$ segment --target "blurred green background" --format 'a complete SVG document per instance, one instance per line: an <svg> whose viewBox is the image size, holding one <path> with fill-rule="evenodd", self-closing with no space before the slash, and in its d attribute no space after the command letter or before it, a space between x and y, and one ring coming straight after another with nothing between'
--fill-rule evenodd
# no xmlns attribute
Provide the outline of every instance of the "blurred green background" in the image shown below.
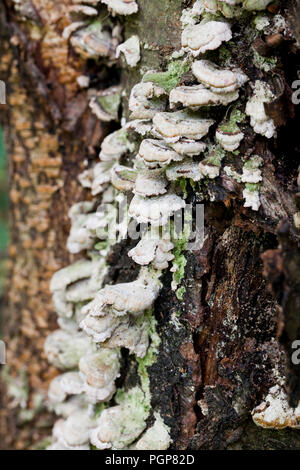
<svg viewBox="0 0 300 470"><path fill-rule="evenodd" d="M8 195L7 174L6 155L3 138L3 131L0 125L0 308L1 306L1 296L2 298L5 283L6 265L7 265L9 232L8 225Z"/></svg>

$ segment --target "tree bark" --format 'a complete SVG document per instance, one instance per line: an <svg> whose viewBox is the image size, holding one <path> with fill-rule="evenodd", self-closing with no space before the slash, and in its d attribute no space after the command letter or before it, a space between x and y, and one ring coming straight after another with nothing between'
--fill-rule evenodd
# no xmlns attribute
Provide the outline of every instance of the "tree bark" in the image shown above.
<svg viewBox="0 0 300 470"><path fill-rule="evenodd" d="M158 358L148 370L151 394L151 408L158 411L170 430L173 449L300 449L300 438L297 430L261 429L254 424L250 412L261 403L275 381L275 369L285 379L291 405L296 405L300 398L300 367L291 363L293 341L299 338L299 231L295 228L293 217L297 210L297 175L300 149L297 128L299 109L291 102L292 84L296 79L300 60L297 44L299 37L299 2L281 6L275 3L268 6L267 15L280 15L287 23L286 32L275 30L282 37L270 55L277 57L277 66L270 71L263 70L253 63L253 50L269 43L263 33L254 39L245 30L248 19L233 20L234 44L229 50L236 65L244 71L253 83L257 80L280 84L280 94L265 109L277 126L277 138L267 139L254 133L248 122L244 125L245 137L237 155L228 160L241 170L241 156L257 154L263 158L260 211L243 208L243 185L223 174L215 180L209 180L202 194L187 185L187 202L205 204L205 241L202 250L184 253L187 261L181 286L185 288L183 299L179 300L171 288L172 274L168 271L162 276L163 288L153 308L160 342ZM103 90L119 80L126 92L122 104L123 115L128 117L128 98L133 85L139 82L146 70L166 70L169 56L181 47L181 16L183 8L191 7L194 2L174 0L139 0L139 14L122 18L124 39L137 34L142 42L142 58L133 70L121 61L109 69L100 62L81 58L61 35L67 23L65 12L70 1L27 0L21 4L5 0L1 6L0 78L7 83L7 105L1 114L9 160L11 236L10 250L11 268L7 286L4 318L7 364L1 389L1 441L4 449L34 448L44 437L49 436L55 418L45 407L47 388L58 371L48 363L43 349L45 339L57 326L48 284L54 272L81 257L68 254L65 246L70 227L68 211L75 202L91 199L90 193L82 188L76 177L85 169L85 161L95 162L103 139L116 125L101 123L88 107L88 90L79 87L77 77L88 74L94 87ZM109 267L108 282L127 282L136 278L136 266L126 255L132 243L126 241L113 247L108 259ZM138 372L132 356L125 355L121 382L123 386L139 383ZM248 83L240 98L244 104L253 93ZM13 385L23 388L23 401L12 394ZM226 111L219 109L212 114L220 123ZM182 77L182 83L190 84L191 74Z"/></svg>

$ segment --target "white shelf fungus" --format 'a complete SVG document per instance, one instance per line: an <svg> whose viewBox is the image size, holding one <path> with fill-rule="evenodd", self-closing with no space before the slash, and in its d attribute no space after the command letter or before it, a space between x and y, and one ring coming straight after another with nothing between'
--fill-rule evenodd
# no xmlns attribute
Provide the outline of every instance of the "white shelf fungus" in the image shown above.
<svg viewBox="0 0 300 470"><path fill-rule="evenodd" d="M260 202L259 191L256 184L252 184L246 183L246 187L243 191L243 197L245 200L244 207L248 207L255 211L258 211L260 207L261 203Z"/></svg>
<svg viewBox="0 0 300 470"><path fill-rule="evenodd" d="M78 333L75 335L62 330L56 330L47 337L44 348L48 361L58 369L67 370L73 369L77 367L81 357L89 351L92 352L94 348L93 344L90 339L84 333Z"/></svg>
<svg viewBox="0 0 300 470"><path fill-rule="evenodd" d="M95 165L91 168L85 171L78 176L79 181L83 187L91 189L91 195L95 196L103 192L106 186L111 180L111 169L114 162L108 161L103 161L105 162L100 162Z"/></svg>
<svg viewBox="0 0 300 470"><path fill-rule="evenodd" d="M129 100L129 109L131 112L130 119L152 119L155 114L159 111L165 110L166 102L166 93L163 88L158 86L151 82L142 82L137 84L132 88Z"/></svg>
<svg viewBox="0 0 300 470"><path fill-rule="evenodd" d="M180 178L188 178L194 181L200 181L204 176L200 170L198 163L192 162L188 160L182 162L169 165L166 171L166 176L169 181L174 181Z"/></svg>
<svg viewBox="0 0 300 470"><path fill-rule="evenodd" d="M283 388L277 385L270 389L268 394L263 402L252 411L252 419L256 425L266 429L283 429L288 427L298 429L300 428L300 404L294 409L289 406L287 395Z"/></svg>
<svg viewBox="0 0 300 470"><path fill-rule="evenodd" d="M140 170L138 174L133 191L135 195L136 194L145 197L156 196L161 195L166 193L167 191L166 187L168 183L163 174L161 170Z"/></svg>
<svg viewBox="0 0 300 470"><path fill-rule="evenodd" d="M76 22L67 27L64 31L64 37L70 37L70 41L76 52L85 58L97 59L99 57L104 57L113 61L116 57L116 48L119 44L118 35L114 36L113 32L102 24L102 20L97 18L89 24L85 22Z"/></svg>
<svg viewBox="0 0 300 470"><path fill-rule="evenodd" d="M120 319L110 312L103 316L99 317L93 316L89 314L82 320L80 324L80 328L83 329L86 334L92 337L95 342L100 343L105 341L110 338L120 323Z"/></svg>
<svg viewBox="0 0 300 470"><path fill-rule="evenodd" d="M260 169L259 168L263 163L263 159L260 157L256 155L257 156L252 156L244 165L243 167L242 182L247 183L258 183L263 180L262 179L262 174Z"/></svg>
<svg viewBox="0 0 300 470"><path fill-rule="evenodd" d="M116 164L111 171L111 180L112 184L117 190L122 191L132 191L135 185L135 182L137 178L137 171L131 168Z"/></svg>
<svg viewBox="0 0 300 470"><path fill-rule="evenodd" d="M139 223L149 223L155 226L160 225L165 225L174 214L177 211L185 207L185 201L175 194L166 194L162 196L150 198L145 198L135 195L131 202L128 213L130 217L132 217Z"/></svg>
<svg viewBox="0 0 300 470"><path fill-rule="evenodd" d="M161 112L156 114L153 119L154 128L157 133L168 142L176 142L183 138L198 140L205 136L208 132L210 127L215 121L208 119L202 119L195 115L192 115L184 111L179 111L173 113Z"/></svg>
<svg viewBox="0 0 300 470"><path fill-rule="evenodd" d="M235 132L225 131L224 129L223 131L221 127L217 129L216 134L216 139L223 149L227 151L232 152L238 149L240 145L240 144L244 137L244 133L239 131Z"/></svg>
<svg viewBox="0 0 300 470"><path fill-rule="evenodd" d="M104 410L101 415L98 421L98 427L91 432L91 442L96 448L101 450L113 448L114 449L125 449L141 435L146 426L147 412L144 405L144 395L141 389L136 387L128 392L122 400L121 404Z"/></svg>
<svg viewBox="0 0 300 470"><path fill-rule="evenodd" d="M190 140L192 139L190 139L183 138L178 141L174 143L169 144L177 153L181 155L190 157L194 156L199 155L203 153L207 146L206 144L200 141Z"/></svg>
<svg viewBox="0 0 300 470"><path fill-rule="evenodd" d="M235 91L239 89L249 78L239 69L232 69L234 70L224 69L220 68L219 66L210 61L206 60L197 60L192 65L192 69L193 73L199 82L210 88L213 92L218 93L230 93Z"/></svg>
<svg viewBox="0 0 300 470"><path fill-rule="evenodd" d="M170 107L173 108L176 104L181 103L185 107L189 107L197 109L202 106L211 106L226 105L238 99L239 95L238 91L235 91L226 93L214 92L206 88L204 85L200 84L201 85L187 86L183 86L175 88L171 91L170 96Z"/></svg>
<svg viewBox="0 0 300 470"><path fill-rule="evenodd" d="M69 450L90 450L89 444L90 440L90 434L97 424L95 420L90 417L87 411L80 411L82 410L76 412L65 420L60 420L56 422L53 430L53 434L57 441L56 446L60 446L64 447Z"/></svg>
<svg viewBox="0 0 300 470"><path fill-rule="evenodd" d="M159 413L154 413L155 421L153 425L149 428L137 442L133 447L136 450L167 450L171 444L172 440L169 433L170 429L164 422Z"/></svg>
<svg viewBox="0 0 300 470"><path fill-rule="evenodd" d="M267 83L258 80L255 83L254 94L249 100L246 106L246 113L250 118L251 125L256 133L260 134L268 138L272 138L275 134L276 130L275 125L273 119L268 117L265 111L264 103L267 103L271 101L273 97L273 95Z"/></svg>
<svg viewBox="0 0 300 470"><path fill-rule="evenodd" d="M90 401L93 403L104 401L109 401L112 397L116 390L115 381L119 376L119 370L120 366L119 361L119 353L115 350L102 348L95 353L83 355L80 360L79 365L79 369L83 379L83 391L85 391Z"/></svg>
<svg viewBox="0 0 300 470"><path fill-rule="evenodd" d="M153 168L157 167L158 165L163 166L168 164L172 161L180 161L183 157L170 147L162 140L148 139L144 139L141 144L137 158L143 160L148 167Z"/></svg>
<svg viewBox="0 0 300 470"><path fill-rule="evenodd" d="M169 234L164 234L160 236L159 231L152 229L147 232L139 242L136 247L129 251L128 256L132 258L137 264L142 265L148 265L152 263L154 268L160 270L168 268L168 262L174 259L174 255L170 252L173 250L174 246L170 239Z"/></svg>
<svg viewBox="0 0 300 470"><path fill-rule="evenodd" d="M101 91L98 91L95 96L92 97L89 103L89 106L92 111L97 117L100 120L104 122L117 121L118 119L119 110L121 99L122 88L118 86L114 86Z"/></svg>
<svg viewBox="0 0 300 470"><path fill-rule="evenodd" d="M109 10L110 11L115 14L124 15L130 15L136 13L138 10L138 5L136 1L134 0L101 0L102 3L106 4Z"/></svg>
<svg viewBox="0 0 300 470"><path fill-rule="evenodd" d="M117 49L116 53L117 59L120 55L120 53L124 54L126 62L130 67L135 67L138 63L140 60L140 44L139 37L135 35L134 35L127 40L123 43L118 46Z"/></svg>
<svg viewBox="0 0 300 470"><path fill-rule="evenodd" d="M217 178L220 174L220 166L216 165L208 160L209 159L203 159L199 164L199 168L200 172L203 177L207 176L208 178L213 179Z"/></svg>
<svg viewBox="0 0 300 470"><path fill-rule="evenodd" d="M106 346L110 348L116 348L120 347L128 349L131 354L135 354L137 357L142 358L145 356L149 346L149 322L145 321L143 317L139 317L138 319L131 318L130 315L127 319L119 323L119 325L114 332L110 339L106 342Z"/></svg>
<svg viewBox="0 0 300 470"><path fill-rule="evenodd" d="M107 226L107 222L102 211L98 210L97 212L89 213L87 212L95 205L93 204L77 203L70 209L69 214L72 223L70 233L67 242L67 248L70 253L75 254L83 250L92 248L97 234L97 230Z"/></svg>
<svg viewBox="0 0 300 470"><path fill-rule="evenodd" d="M117 315L123 316L127 313L138 314L150 308L159 294L160 288L160 282L146 270L142 272L137 280L130 283L126 283L113 285L106 285L98 294L95 299L83 308L83 312L87 314L89 313L94 316L104 316L106 313L105 309L109 308Z"/></svg>
<svg viewBox="0 0 300 470"><path fill-rule="evenodd" d="M229 41L232 37L231 29L228 23L216 21L208 21L210 22L194 25L190 25L185 28L182 34L182 44L184 51L189 52L195 57L207 51L216 49L225 41Z"/></svg>
<svg viewBox="0 0 300 470"><path fill-rule="evenodd" d="M122 128L108 135L103 141L101 147L101 151L99 156L102 161L114 161L118 160L130 150L130 144L127 138L127 134L126 129Z"/></svg>

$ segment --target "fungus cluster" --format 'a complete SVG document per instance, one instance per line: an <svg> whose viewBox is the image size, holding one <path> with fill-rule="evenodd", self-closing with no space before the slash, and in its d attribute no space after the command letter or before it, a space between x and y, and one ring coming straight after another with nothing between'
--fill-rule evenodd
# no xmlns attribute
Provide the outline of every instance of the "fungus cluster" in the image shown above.
<svg viewBox="0 0 300 470"><path fill-rule="evenodd" d="M47 338L45 349L49 361L63 372L51 382L49 390L49 405L60 417L53 430L53 442L48 449L89 449L91 444L99 449L167 449L171 442L169 431L156 409L154 424L147 429L147 420L152 410L146 383L128 390L116 390L116 380L122 372L122 351L126 349L139 360L146 357L153 344L151 333L153 326L152 307L160 292L162 271L173 261L172 272L177 270L173 242L168 231L170 219L187 205L183 196L177 193L179 181L190 179L194 183L218 178L222 173L244 185L245 206L259 210L259 185L262 180L262 158L257 155L244 156L242 174L228 166L222 169L222 163L228 154L237 155L245 133L242 124L248 114L254 131L269 138L275 134L275 124L266 114L264 104L273 99L268 85L258 81L253 84L254 91L243 114L241 102L236 103L248 78L242 70L232 65L223 68L207 58L218 57L210 53L232 39L231 25L226 18L237 17L240 9L261 10L270 2L254 0L199 0L183 16L182 49L178 54L183 60L170 63L167 71L147 71L141 82L134 85L129 96L129 122L123 116L121 128L108 135L102 142L99 162L86 169L79 177L80 184L90 189L94 200L76 203L70 210L71 228L67 244L70 253L87 252L85 258L57 272L50 283L60 328ZM92 2L74 2L69 10L70 24L63 33L83 57L102 59L107 64L113 63L122 52L129 67L134 67L140 59L140 41L135 35L122 43L117 15L131 15L138 11L138 3L133 0L105 0ZM125 200L124 192L130 199L128 214L138 224L148 224L136 246L127 255L141 267L137 279L129 283L105 284L107 272L106 258L114 242L106 238L112 215L105 211L105 204ZM88 90L92 111L103 121L118 120L123 93L119 86L102 91ZM221 119L217 123L217 113L211 113L211 107L220 111ZM187 85L182 77L190 69ZM261 410L256 410L254 416L258 423ZM224 15L206 16L219 11Z"/></svg>

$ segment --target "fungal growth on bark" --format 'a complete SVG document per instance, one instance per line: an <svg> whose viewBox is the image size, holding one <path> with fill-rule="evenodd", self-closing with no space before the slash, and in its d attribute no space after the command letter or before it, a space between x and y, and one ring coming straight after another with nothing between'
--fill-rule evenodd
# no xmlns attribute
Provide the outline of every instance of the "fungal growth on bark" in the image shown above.
<svg viewBox="0 0 300 470"><path fill-rule="evenodd" d="M49 210L52 220L60 220L51 231L43 250L53 243L61 262L50 252L47 260L51 268L47 276L56 317L47 330L43 353L49 369L42 378L48 387L42 410L56 417L44 448L51 450L167 450L234 449L272 446L280 429L293 433L300 427L299 394L295 389L300 373L287 364L291 347L285 343L296 335L299 279L299 178L295 183L296 162L299 150L287 127L296 128L291 82L295 67L287 63L300 55L291 11L278 0L195 0L184 2L173 0L82 0L62 1L51 18L40 0L23 3L14 1L15 12L23 20L11 39L14 55L19 47L22 28L30 28L30 45L18 59L24 61L24 76L31 75L39 101L49 101L49 111L34 130L38 134L47 120L47 158L42 157L45 148L33 152L32 174L37 165L43 169L34 179L40 192L39 211ZM28 232L23 243L35 253L40 251L42 228L33 216L30 227L36 238L30 246ZM59 75L50 51L62 46L64 62L73 66ZM24 115L16 133L22 147L31 128L32 116ZM14 157L14 164L25 163L37 139L36 134L22 158ZM24 177L28 167L17 179L17 188L29 189ZM53 170L57 155L61 157L59 173ZM293 446L300 448L300 439L291 433ZM37 66L25 61L33 51ZM55 213L68 207L68 218ZM21 199L14 191L12 197L16 205ZM59 180L52 192L51 178ZM31 327L29 322L21 327L26 333ZM285 445L289 438L283 435L278 436ZM14 214L19 221L24 217L22 212ZM44 40L49 26L47 51ZM41 318L38 325L44 328L45 320ZM16 97L16 106L25 101ZM22 199L30 200L30 190ZM47 207L47 191L52 193ZM55 88L50 85L59 77ZM67 185L59 185L62 177Z"/></svg>

